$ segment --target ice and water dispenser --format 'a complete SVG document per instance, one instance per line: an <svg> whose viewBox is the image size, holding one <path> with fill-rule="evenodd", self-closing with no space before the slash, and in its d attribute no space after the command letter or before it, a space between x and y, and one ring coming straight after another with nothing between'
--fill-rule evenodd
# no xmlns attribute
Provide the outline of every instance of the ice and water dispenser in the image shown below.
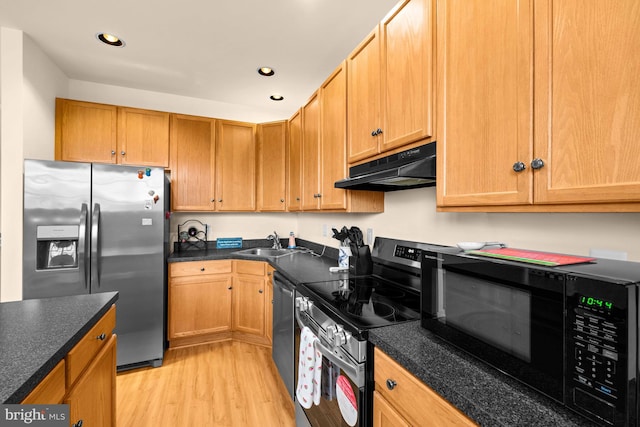
<svg viewBox="0 0 640 427"><path fill-rule="evenodd" d="M36 236L37 242L37 270L61 269L66 268L78 268L78 255L79 225L45 225L43 226L37 226L37 232Z"/></svg>

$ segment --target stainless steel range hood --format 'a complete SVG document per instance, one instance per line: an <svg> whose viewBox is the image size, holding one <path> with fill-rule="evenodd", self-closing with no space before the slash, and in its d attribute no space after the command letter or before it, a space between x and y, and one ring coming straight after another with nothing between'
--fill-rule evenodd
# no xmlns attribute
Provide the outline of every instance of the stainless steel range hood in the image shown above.
<svg viewBox="0 0 640 427"><path fill-rule="evenodd" d="M343 189L377 191L396 191L406 189L434 186L436 182L436 143L432 142L427 144L352 167L349 170L349 178L335 182L334 187Z"/></svg>

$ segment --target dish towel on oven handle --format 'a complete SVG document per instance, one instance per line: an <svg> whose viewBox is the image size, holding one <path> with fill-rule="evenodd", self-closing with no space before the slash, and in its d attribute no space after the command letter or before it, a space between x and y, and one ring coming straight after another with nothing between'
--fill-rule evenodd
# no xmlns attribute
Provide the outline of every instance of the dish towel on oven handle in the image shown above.
<svg viewBox="0 0 640 427"><path fill-rule="evenodd" d="M318 339L308 327L303 327L300 334L300 345L298 373L298 379L296 391L296 397L301 406L306 409L310 408L312 404L319 405L321 396L322 355L315 347L314 344Z"/></svg>

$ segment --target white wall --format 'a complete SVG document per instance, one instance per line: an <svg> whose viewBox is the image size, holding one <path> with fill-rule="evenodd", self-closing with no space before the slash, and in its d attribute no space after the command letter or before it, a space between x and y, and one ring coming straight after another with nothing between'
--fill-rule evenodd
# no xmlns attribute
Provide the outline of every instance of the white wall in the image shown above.
<svg viewBox="0 0 640 427"><path fill-rule="evenodd" d="M186 114L257 123L288 119L288 117L282 117L282 113L260 110L256 108L218 102L176 95L122 87L71 79L69 83L69 98L78 100L103 103Z"/></svg>
<svg viewBox="0 0 640 427"><path fill-rule="evenodd" d="M337 247L337 241L331 238L331 226L340 229L343 225L360 227L366 236L366 228L373 228L374 235L416 241L452 245L460 241L503 241L511 247L583 255L589 255L590 249L605 249L627 253L629 260L640 262L640 213L444 213L435 211L435 188L424 188L385 193L385 212L380 214L308 214L299 216L298 227L300 235L306 239ZM328 224L329 237L322 237L323 224Z"/></svg>
<svg viewBox="0 0 640 427"><path fill-rule="evenodd" d="M67 96L67 77L42 51L32 40L21 31L7 28L0 28L0 97L1 111L0 132L2 141L0 179L1 194L0 215L0 226L5 249L0 260L0 301L18 300L22 298L22 170L24 158L53 159L55 108L55 96Z"/></svg>

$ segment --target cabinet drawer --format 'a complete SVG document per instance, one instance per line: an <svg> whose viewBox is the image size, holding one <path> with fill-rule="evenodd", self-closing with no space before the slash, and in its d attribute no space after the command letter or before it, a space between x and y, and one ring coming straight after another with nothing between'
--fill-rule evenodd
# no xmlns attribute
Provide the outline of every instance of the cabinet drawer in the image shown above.
<svg viewBox="0 0 640 427"><path fill-rule="evenodd" d="M206 261L194 261L173 263L169 264L169 273L170 277L190 276L231 273L232 271L232 260L208 260Z"/></svg>
<svg viewBox="0 0 640 427"><path fill-rule="evenodd" d="M472 426L477 425L456 408L407 371L383 352L376 347L374 357L374 370L375 390L389 402L404 417L412 424L424 426ZM390 390L387 386L387 380L395 381L395 386Z"/></svg>
<svg viewBox="0 0 640 427"><path fill-rule="evenodd" d="M57 404L61 403L65 393L65 363L62 359L54 368L34 389L21 403L24 404Z"/></svg>
<svg viewBox="0 0 640 427"><path fill-rule="evenodd" d="M267 263L262 261L255 261L239 260L235 261L235 272L239 274L244 274L260 276L265 276Z"/></svg>
<svg viewBox="0 0 640 427"><path fill-rule="evenodd" d="M78 377L84 370L112 335L115 326L116 318L116 308L114 304L109 310L97 323L66 356L66 383L68 387L71 387Z"/></svg>

